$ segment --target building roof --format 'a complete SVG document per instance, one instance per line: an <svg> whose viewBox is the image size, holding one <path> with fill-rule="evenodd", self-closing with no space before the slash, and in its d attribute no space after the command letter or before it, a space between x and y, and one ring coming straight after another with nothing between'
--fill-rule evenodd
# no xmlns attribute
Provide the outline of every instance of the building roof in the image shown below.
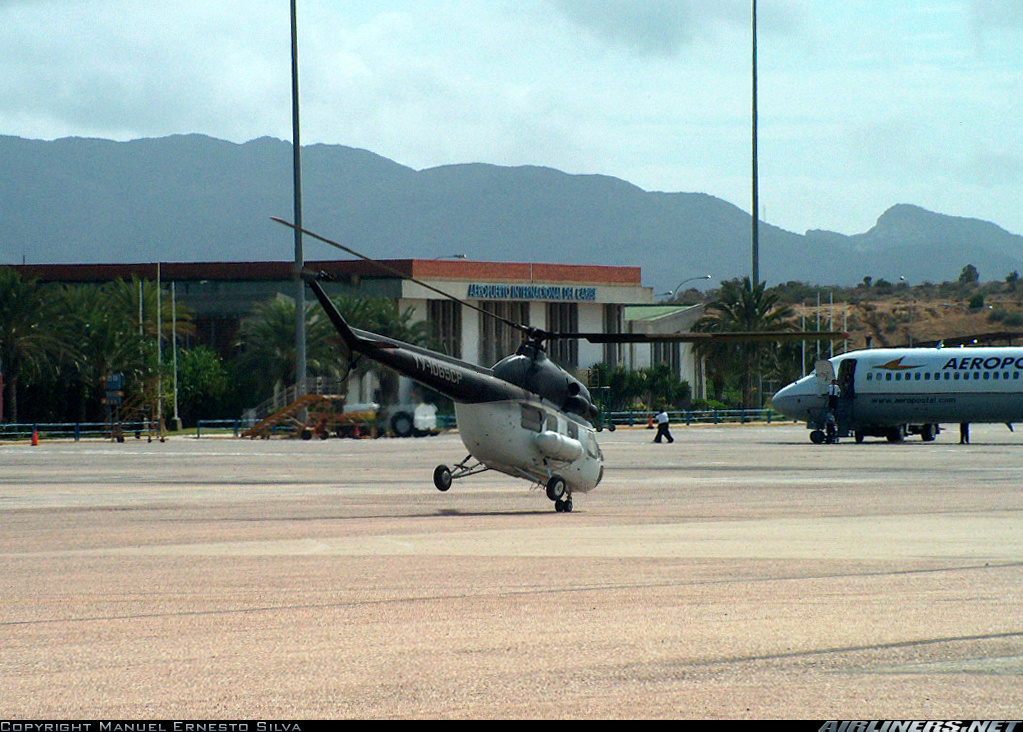
<svg viewBox="0 0 1023 732"><path fill-rule="evenodd" d="M468 260L437 260L403 259L380 261L392 274L371 262L351 260L306 261L307 269L321 270L338 277L427 279L508 281L513 282L571 282L614 285L641 285L640 267L537 263L483 262ZM170 281L249 281L286 280L291 278L294 262L290 261L270 262L236 262L101 264L39 264L9 265L24 276L44 281L73 282L98 282L135 277L142 279L156 279L158 270L161 278Z"/></svg>

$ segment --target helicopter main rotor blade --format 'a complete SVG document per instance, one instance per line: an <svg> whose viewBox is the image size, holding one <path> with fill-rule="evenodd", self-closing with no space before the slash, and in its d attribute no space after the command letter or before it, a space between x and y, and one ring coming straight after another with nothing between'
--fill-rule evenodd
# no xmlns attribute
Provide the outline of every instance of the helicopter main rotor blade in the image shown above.
<svg viewBox="0 0 1023 732"><path fill-rule="evenodd" d="M545 337L546 333L539 329L530 327L505 318L482 308L460 299L444 291L407 274L382 262L373 259L337 242L278 217L271 217L272 220L319 241L339 249L368 263L387 273L412 282L443 297L504 323L510 327L523 333L531 338L540 338Z"/></svg>
<svg viewBox="0 0 1023 732"><path fill-rule="evenodd" d="M595 344L622 343L676 343L751 342L806 340L843 340L849 337L848 333L835 331L819 332L793 331L767 331L759 332L692 332L665 334L653 333L546 333L548 339L583 339Z"/></svg>

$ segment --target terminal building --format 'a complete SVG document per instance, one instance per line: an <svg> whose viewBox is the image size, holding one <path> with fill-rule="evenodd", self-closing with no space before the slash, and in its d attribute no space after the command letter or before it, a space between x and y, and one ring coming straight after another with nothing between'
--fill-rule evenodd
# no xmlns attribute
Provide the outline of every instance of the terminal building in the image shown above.
<svg viewBox="0 0 1023 732"><path fill-rule="evenodd" d="M383 260L382 266L358 260L306 262L306 269L326 272L336 280L323 285L328 294L359 294L396 300L400 310L413 309L416 319L431 321L448 354L477 365L489 367L518 348L522 335L497 318L558 332L624 332L669 333L689 330L703 309L654 304L652 289L642 285L639 267L529 263L485 262L457 259ZM20 265L13 268L42 282L97 283L123 279L159 280L165 289L174 284L174 297L191 312L198 340L227 356L235 346L240 322L259 304L279 295L294 297L293 261L276 262L230 262L135 264ZM702 369L688 344L592 344L584 340L567 339L549 342L547 355L567 369L581 371L599 363L636 369L667 361L690 384L695 398L705 395ZM431 287L498 317L493 318L434 292Z"/></svg>

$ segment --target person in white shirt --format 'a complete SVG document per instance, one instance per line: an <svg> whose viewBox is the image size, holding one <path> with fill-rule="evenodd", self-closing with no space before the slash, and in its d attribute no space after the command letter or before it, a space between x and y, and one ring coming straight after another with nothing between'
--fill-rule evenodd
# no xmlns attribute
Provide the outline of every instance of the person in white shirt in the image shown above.
<svg viewBox="0 0 1023 732"><path fill-rule="evenodd" d="M666 439L669 444L675 442L669 430L669 418L667 412L662 409L655 417L655 421L657 425L657 433L653 441L654 443L662 443L662 438Z"/></svg>

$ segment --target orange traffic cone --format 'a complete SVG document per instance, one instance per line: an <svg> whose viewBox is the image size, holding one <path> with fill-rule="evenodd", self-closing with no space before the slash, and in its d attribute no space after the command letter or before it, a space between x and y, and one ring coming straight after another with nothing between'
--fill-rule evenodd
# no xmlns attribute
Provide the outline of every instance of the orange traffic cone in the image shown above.
<svg viewBox="0 0 1023 732"><path fill-rule="evenodd" d="M37 428L34 428L32 433L31 444L33 446L38 446L39 443L38 432Z"/></svg>

